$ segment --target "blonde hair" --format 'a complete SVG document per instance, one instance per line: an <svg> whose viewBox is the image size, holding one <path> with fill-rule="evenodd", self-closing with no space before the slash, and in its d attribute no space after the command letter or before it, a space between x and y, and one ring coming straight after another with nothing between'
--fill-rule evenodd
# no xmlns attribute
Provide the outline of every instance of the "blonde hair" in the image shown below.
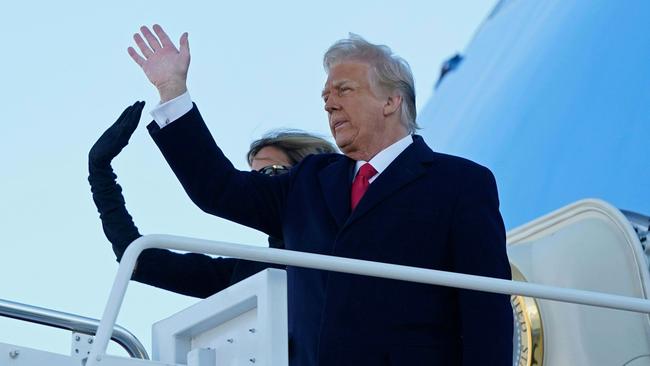
<svg viewBox="0 0 650 366"><path fill-rule="evenodd" d="M334 153L338 152L331 143L323 138L316 136L300 130L274 130L267 133L259 139L252 142L249 150L247 154L247 161L251 166L254 157L262 149L269 146L275 147L286 154L292 166L297 164L307 156L312 154L327 153Z"/></svg>

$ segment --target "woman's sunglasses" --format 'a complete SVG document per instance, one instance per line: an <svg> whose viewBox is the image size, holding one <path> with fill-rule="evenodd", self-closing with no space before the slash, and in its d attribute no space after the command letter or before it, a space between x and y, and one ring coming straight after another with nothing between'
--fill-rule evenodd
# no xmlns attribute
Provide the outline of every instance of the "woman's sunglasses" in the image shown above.
<svg viewBox="0 0 650 366"><path fill-rule="evenodd" d="M257 171L261 173L270 176L282 175L288 172L290 168L286 166L282 165L271 165L262 168Z"/></svg>

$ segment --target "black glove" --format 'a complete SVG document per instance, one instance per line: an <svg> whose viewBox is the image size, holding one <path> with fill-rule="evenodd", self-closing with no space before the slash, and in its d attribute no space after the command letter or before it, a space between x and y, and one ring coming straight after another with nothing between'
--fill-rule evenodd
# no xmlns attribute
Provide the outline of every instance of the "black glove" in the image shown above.
<svg viewBox="0 0 650 366"><path fill-rule="evenodd" d="M89 165L95 165L102 166L110 163L114 157L118 155L127 144L130 138L138 125L145 102L138 102L126 108L114 124L105 131L96 142L91 149L89 153Z"/></svg>
<svg viewBox="0 0 650 366"><path fill-rule="evenodd" d="M129 244L140 236L139 232L126 208L121 186L115 182L117 177L114 173L110 164L113 158L118 155L127 144L129 139L137 126L145 103L137 101L134 105L127 107L114 124L105 131L90 150L89 155L89 181L93 198L99 213L105 235L112 244L114 253L119 261Z"/></svg>

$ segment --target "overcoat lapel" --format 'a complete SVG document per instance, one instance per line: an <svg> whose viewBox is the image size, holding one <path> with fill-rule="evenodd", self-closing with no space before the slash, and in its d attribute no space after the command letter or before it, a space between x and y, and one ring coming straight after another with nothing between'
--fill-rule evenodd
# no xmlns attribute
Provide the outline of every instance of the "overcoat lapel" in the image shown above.
<svg viewBox="0 0 650 366"><path fill-rule="evenodd" d="M345 223L345 227L351 224L388 197L396 192L409 183L415 180L425 173L427 167L434 159L434 153L424 142L420 136L414 135L414 142L397 157L381 174L369 187L356 208Z"/></svg>
<svg viewBox="0 0 650 366"><path fill-rule="evenodd" d="M348 218L350 213L350 189L354 167L354 161L346 157L342 157L326 167L319 172L319 177L322 193L325 201L338 226L342 227L345 222Z"/></svg>

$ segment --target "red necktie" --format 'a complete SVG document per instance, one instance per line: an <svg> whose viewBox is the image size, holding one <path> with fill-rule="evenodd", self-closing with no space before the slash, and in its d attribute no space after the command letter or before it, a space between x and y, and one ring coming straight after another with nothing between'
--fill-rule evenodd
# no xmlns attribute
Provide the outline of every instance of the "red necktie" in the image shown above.
<svg viewBox="0 0 650 366"><path fill-rule="evenodd" d="M365 163L361 167L352 184L351 193L351 209L354 210L363 196L367 190L369 186L369 181L377 172L373 166L369 163Z"/></svg>

